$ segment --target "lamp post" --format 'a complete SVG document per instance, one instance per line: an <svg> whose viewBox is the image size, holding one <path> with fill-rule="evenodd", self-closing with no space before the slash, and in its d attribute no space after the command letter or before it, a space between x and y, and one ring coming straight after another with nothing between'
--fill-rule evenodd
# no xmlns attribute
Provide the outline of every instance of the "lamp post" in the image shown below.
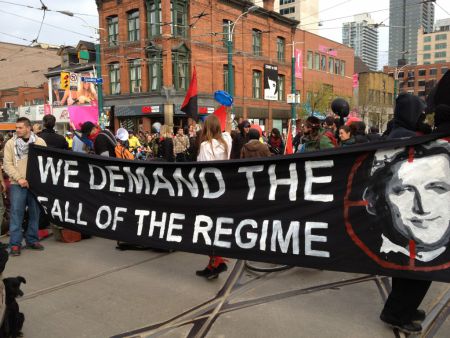
<svg viewBox="0 0 450 338"><path fill-rule="evenodd" d="M291 104L291 132L294 136L295 135L295 131L296 125L295 126L296 118L296 98L297 100L296 91L296 87L295 66L296 62L295 53L295 44L304 44L304 42L298 42L292 41L292 48L291 69L291 94L294 95L294 100Z"/></svg>
<svg viewBox="0 0 450 338"><path fill-rule="evenodd" d="M396 66L394 73L394 100L396 100L397 96L398 80L398 76L399 72L400 72L406 67L410 65L408 63L400 68L397 68Z"/></svg>
<svg viewBox="0 0 450 338"><path fill-rule="evenodd" d="M232 57L233 51L233 38L234 30L239 19L243 16L247 14L256 11L260 7L255 5L250 7L245 11L239 15L233 23L229 22L228 25L227 49L228 57L228 91L230 95L234 99L234 85ZM233 111L233 105L230 108L232 115Z"/></svg>

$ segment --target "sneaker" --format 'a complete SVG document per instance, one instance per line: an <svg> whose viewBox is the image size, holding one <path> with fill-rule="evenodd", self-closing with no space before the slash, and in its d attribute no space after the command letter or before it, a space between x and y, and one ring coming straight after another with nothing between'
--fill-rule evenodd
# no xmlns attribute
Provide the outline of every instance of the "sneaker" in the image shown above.
<svg viewBox="0 0 450 338"><path fill-rule="evenodd" d="M422 326L412 321L407 323L402 323L387 316L382 313L379 318L385 323L390 326L390 327L395 328L403 332L410 334L420 334L422 331Z"/></svg>
<svg viewBox="0 0 450 338"><path fill-rule="evenodd" d="M223 263L221 263L215 268L215 272L218 274L219 274L228 270L228 268L226 264L222 262Z"/></svg>
<svg viewBox="0 0 450 338"><path fill-rule="evenodd" d="M34 242L36 243L28 244L27 247L29 249L41 251L44 250L44 246L38 242Z"/></svg>
<svg viewBox="0 0 450 338"><path fill-rule="evenodd" d="M209 280L215 279L218 278L218 273L215 268L212 268L209 264L205 269L196 271L196 275L199 276L204 277Z"/></svg>
<svg viewBox="0 0 450 338"><path fill-rule="evenodd" d="M20 246L11 246L10 251L10 255L13 256L20 256L21 252L21 250Z"/></svg>
<svg viewBox="0 0 450 338"><path fill-rule="evenodd" d="M411 321L417 321L421 322L425 320L426 316L425 310L417 309L415 313L412 316Z"/></svg>

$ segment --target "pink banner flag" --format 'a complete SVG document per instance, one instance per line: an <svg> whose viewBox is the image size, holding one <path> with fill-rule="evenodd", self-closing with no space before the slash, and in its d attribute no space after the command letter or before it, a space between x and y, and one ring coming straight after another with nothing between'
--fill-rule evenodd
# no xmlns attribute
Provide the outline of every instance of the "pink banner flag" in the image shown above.
<svg viewBox="0 0 450 338"><path fill-rule="evenodd" d="M295 49L295 77L301 79L302 79L303 73L303 59L302 50Z"/></svg>
<svg viewBox="0 0 450 338"><path fill-rule="evenodd" d="M353 80L353 84L352 88L357 88L359 85L359 75L358 73L354 73L352 78Z"/></svg>
<svg viewBox="0 0 450 338"><path fill-rule="evenodd" d="M96 106L68 106L70 122L75 126L75 128L79 129L81 125L85 122L89 121L95 123L93 124L98 124L98 107Z"/></svg>

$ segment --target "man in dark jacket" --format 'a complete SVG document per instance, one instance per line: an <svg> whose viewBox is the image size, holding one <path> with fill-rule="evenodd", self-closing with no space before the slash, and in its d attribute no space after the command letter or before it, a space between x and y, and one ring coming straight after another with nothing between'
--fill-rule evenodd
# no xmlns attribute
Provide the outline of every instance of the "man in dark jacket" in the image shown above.
<svg viewBox="0 0 450 338"><path fill-rule="evenodd" d="M450 71L447 71L446 73L439 82L436 88L433 92L433 96L432 98L433 102L432 107L435 114L434 119L435 127L434 132L439 133L450 133Z"/></svg>
<svg viewBox="0 0 450 338"><path fill-rule="evenodd" d="M54 115L49 114L44 116L43 121L43 126L44 128L40 135L40 136L46 143L48 147L67 150L68 148L68 144L64 136L57 134L54 129L56 123L56 119Z"/></svg>
<svg viewBox="0 0 450 338"><path fill-rule="evenodd" d="M391 326L408 333L416 334L422 332L422 326L416 322L425 320L425 312L418 309L431 284L430 281L401 278L392 277L392 289L380 316L381 320ZM397 99L394 114L393 128L387 138L390 139L416 136L422 128L421 121L425 106L419 97L408 94L400 94Z"/></svg>
<svg viewBox="0 0 450 338"><path fill-rule="evenodd" d="M259 141L260 135L258 130L254 129L250 129L248 133L249 142L248 142L242 146L240 158L247 158L264 157L268 157L272 155L267 145Z"/></svg>
<svg viewBox="0 0 450 338"><path fill-rule="evenodd" d="M245 120L238 125L239 133L237 133L233 139L232 147L230 157L230 159L238 159L240 158L241 150L244 144L248 143L248 134L250 127L250 122L247 120Z"/></svg>

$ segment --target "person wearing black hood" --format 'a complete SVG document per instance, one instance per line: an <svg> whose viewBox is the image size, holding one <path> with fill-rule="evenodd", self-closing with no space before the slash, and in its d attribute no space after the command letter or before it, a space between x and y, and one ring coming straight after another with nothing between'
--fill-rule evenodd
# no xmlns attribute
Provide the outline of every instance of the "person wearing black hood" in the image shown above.
<svg viewBox="0 0 450 338"><path fill-rule="evenodd" d="M424 122L425 116L424 112L426 105L419 97L406 93L402 93L397 97L394 112L394 116L391 133L388 135L388 139L416 136L426 134L431 132L431 128Z"/></svg>
<svg viewBox="0 0 450 338"><path fill-rule="evenodd" d="M431 284L431 281L410 279L393 277L391 292L385 304L381 314L380 319L387 324L404 332L415 334L422 332L422 327L418 322L425 320L425 312L418 308L425 296ZM396 101L392 130L387 138L391 139L417 136L422 134L425 129L423 118L425 106L424 102L418 97L410 94L400 94Z"/></svg>
<svg viewBox="0 0 450 338"><path fill-rule="evenodd" d="M435 113L434 118L434 123L435 127L433 131L435 133L450 133L450 71L447 71L445 75L441 79L438 84L435 88L430 95L430 100L432 103L429 108Z"/></svg>
<svg viewBox="0 0 450 338"><path fill-rule="evenodd" d="M44 116L43 121L43 125L44 129L42 131L39 136L45 141L48 147L66 150L68 150L68 144L64 136L57 134L54 129L56 123L56 119L54 115L49 114Z"/></svg>
<svg viewBox="0 0 450 338"><path fill-rule="evenodd" d="M244 144L248 143L248 133L250 129L250 123L248 120L244 120L238 125L239 133L237 133L233 139L232 147L231 152L230 159L239 159L241 154L241 150Z"/></svg>

